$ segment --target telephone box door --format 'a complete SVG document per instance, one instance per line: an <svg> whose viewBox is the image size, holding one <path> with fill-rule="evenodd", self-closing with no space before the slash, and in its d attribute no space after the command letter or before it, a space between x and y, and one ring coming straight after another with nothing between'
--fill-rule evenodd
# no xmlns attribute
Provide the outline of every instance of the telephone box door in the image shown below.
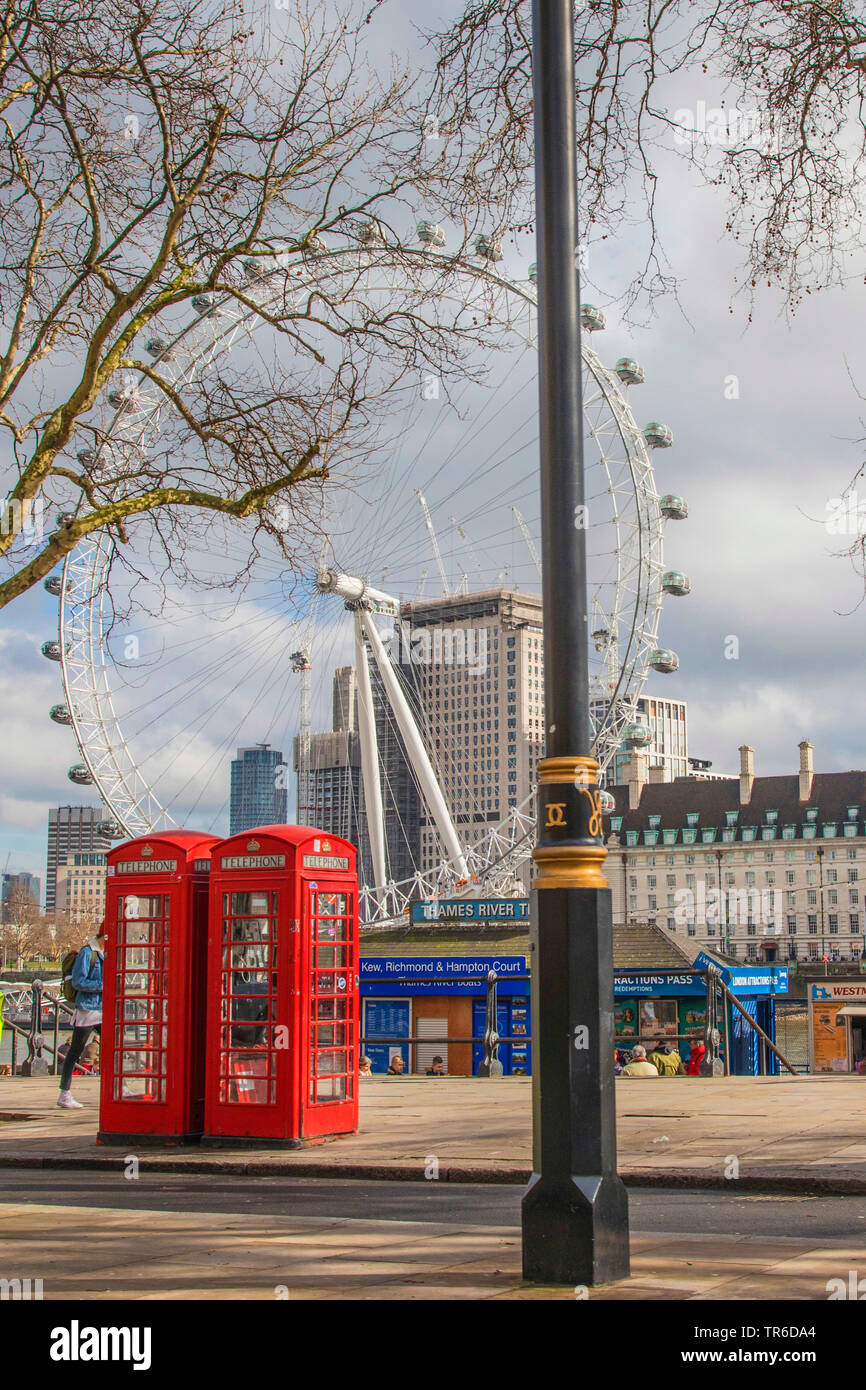
<svg viewBox="0 0 866 1390"><path fill-rule="evenodd" d="M356 893L346 882L303 882L302 921L309 926L309 1003L310 1013L309 1062L304 1132L306 1136L334 1132L334 1108L342 1109L346 1131L357 1125L358 1019L359 1006L358 989L357 933L355 929Z"/></svg>
<svg viewBox="0 0 866 1390"><path fill-rule="evenodd" d="M291 997L294 977L296 935L282 913L281 895L289 891L287 882L259 883L253 888L219 892L220 921L211 923L212 949L219 950L218 990L217 1105L224 1108L219 1132L247 1135L267 1134L277 1110L279 1085L292 1054L290 1021L287 1008L280 1009L280 994Z"/></svg>

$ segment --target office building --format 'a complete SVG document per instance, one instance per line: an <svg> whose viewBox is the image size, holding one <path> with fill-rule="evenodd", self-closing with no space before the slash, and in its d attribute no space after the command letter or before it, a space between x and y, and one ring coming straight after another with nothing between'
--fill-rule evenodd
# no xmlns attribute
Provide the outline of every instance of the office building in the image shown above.
<svg viewBox="0 0 866 1390"><path fill-rule="evenodd" d="M470 845L527 798L535 784L544 741L544 646L541 596L494 589L488 592L404 604L401 609L402 630L395 635L391 653L411 676L420 712L420 727L437 776L462 841ZM433 867L442 855L439 836L423 804L420 810L420 867Z"/></svg>
<svg viewBox="0 0 866 1390"><path fill-rule="evenodd" d="M643 726L650 733L650 741L641 748L649 767L660 767L664 772L661 780L668 781L692 773L688 755L687 703L683 701L644 695L636 702L637 717L635 723ZM608 787L621 784L633 750L629 744L624 744L618 749L602 783ZM596 699L591 702L591 716L595 726L603 720L608 701Z"/></svg>
<svg viewBox="0 0 866 1390"><path fill-rule="evenodd" d="M56 890L56 912L68 912L73 918L84 916L101 919L104 913L106 880L106 854L98 852L78 852L69 856L68 862L58 868Z"/></svg>
<svg viewBox="0 0 866 1390"><path fill-rule="evenodd" d="M866 881L866 771L815 773L812 744L805 739L799 746L799 772L771 777L755 777L754 749L741 747L739 778L700 780L688 777L669 782L653 778L642 751L633 754L623 784L610 788L617 807L604 821L608 854L604 870L613 890L614 925L644 921L664 927L695 949L722 949L727 956L751 961L860 959L862 955Z"/></svg>
<svg viewBox="0 0 866 1390"><path fill-rule="evenodd" d="M56 906L57 873L59 869L71 862L71 856L77 853L89 854L107 851L111 846L111 840L99 833L99 825L107 817L102 807L82 806L60 806L49 810L46 874L45 907L46 912L52 912Z"/></svg>
<svg viewBox="0 0 866 1390"><path fill-rule="evenodd" d="M26 872L20 873L3 873L0 879L0 922L4 923L14 920L10 914L14 907L23 903L30 903L38 909L40 902L41 883L39 878Z"/></svg>
<svg viewBox="0 0 866 1390"><path fill-rule="evenodd" d="M237 750L237 755L231 764L230 809L230 835L265 824L285 824L287 812L287 769L282 752L265 743Z"/></svg>

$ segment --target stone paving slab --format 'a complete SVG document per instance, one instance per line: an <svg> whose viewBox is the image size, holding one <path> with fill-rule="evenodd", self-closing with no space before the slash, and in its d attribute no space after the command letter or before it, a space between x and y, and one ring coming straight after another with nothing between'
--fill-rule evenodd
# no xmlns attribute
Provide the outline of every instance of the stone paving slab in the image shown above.
<svg viewBox="0 0 866 1390"><path fill-rule="evenodd" d="M97 1223L92 1208L10 1203L0 1208L0 1263L43 1279L45 1300L274 1300L286 1288L291 1300L426 1301L575 1299L573 1287L525 1285L521 1279L519 1230L511 1227L476 1227L446 1223L244 1216L138 1211L100 1210ZM642 1234L632 1239L632 1274L628 1280L588 1290L589 1300L827 1300L827 1280L866 1268L866 1244L822 1239L820 1248L811 1239L712 1235ZM11 1229L29 1230L26 1253L9 1236Z"/></svg>
<svg viewBox="0 0 866 1390"><path fill-rule="evenodd" d="M738 1159L741 1188L763 1184L770 1191L791 1181L811 1190L866 1192L866 1081L859 1077L786 1077L772 1078L661 1078L650 1086L634 1080L616 1083L620 1169L629 1184L727 1185L731 1158ZM130 1145L144 1170L234 1174L423 1180L431 1155L438 1160L440 1181L526 1182L531 1170L531 1081L527 1078L475 1079L375 1078L362 1084L359 1132L297 1150ZM0 1166L122 1168L128 1148L97 1145L98 1080L77 1079L74 1090L84 1108L69 1112L56 1108L57 1084L53 1078L0 1079L0 1115L18 1116L0 1121Z"/></svg>

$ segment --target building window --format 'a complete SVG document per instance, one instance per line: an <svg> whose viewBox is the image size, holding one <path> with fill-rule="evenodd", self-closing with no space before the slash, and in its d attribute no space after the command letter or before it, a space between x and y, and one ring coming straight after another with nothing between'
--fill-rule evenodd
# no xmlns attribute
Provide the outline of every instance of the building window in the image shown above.
<svg viewBox="0 0 866 1390"><path fill-rule="evenodd" d="M789 935L795 935L797 928L797 920L795 915L787 917L787 923Z"/></svg>
<svg viewBox="0 0 866 1390"><path fill-rule="evenodd" d="M849 915L849 925L851 933L859 933L860 928L859 921L859 913L853 913Z"/></svg>
<svg viewBox="0 0 866 1390"><path fill-rule="evenodd" d="M651 829L659 828L660 824L661 815L653 814L648 817L648 824Z"/></svg>
<svg viewBox="0 0 866 1390"><path fill-rule="evenodd" d="M667 928L670 933L675 933L676 929L676 919L671 917L667 918Z"/></svg>
<svg viewBox="0 0 866 1390"><path fill-rule="evenodd" d="M807 918L808 930L809 935L817 935L817 915L810 914Z"/></svg>
<svg viewBox="0 0 866 1390"><path fill-rule="evenodd" d="M696 928L695 924L691 922L687 924L687 934L690 938L696 936Z"/></svg>
<svg viewBox="0 0 866 1390"><path fill-rule="evenodd" d="M838 916L835 914L828 914L829 934L838 934Z"/></svg>
<svg viewBox="0 0 866 1390"><path fill-rule="evenodd" d="M686 822L688 827L697 827L699 819L699 813L691 812L686 814Z"/></svg>

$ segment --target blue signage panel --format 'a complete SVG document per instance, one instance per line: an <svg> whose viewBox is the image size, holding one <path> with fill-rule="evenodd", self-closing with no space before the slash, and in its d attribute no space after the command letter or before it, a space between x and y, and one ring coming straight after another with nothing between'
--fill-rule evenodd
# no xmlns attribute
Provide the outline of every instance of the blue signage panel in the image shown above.
<svg viewBox="0 0 866 1390"><path fill-rule="evenodd" d="M360 991L362 996L442 994L485 994L487 972L494 969L499 977L498 990L506 994L526 993L527 984L507 977L528 974L526 958L522 956L415 957L394 957L363 958L359 963Z"/></svg>
<svg viewBox="0 0 866 1390"><path fill-rule="evenodd" d="M480 899L466 898L454 900L434 900L412 903L410 920L414 924L454 921L479 923L502 922L529 922L529 899L506 898Z"/></svg>
<svg viewBox="0 0 866 1390"><path fill-rule="evenodd" d="M630 973L616 972L614 976L614 996L649 996L658 997L688 995L703 995L705 991L704 981L699 974L688 972L676 974L655 974L651 972L638 972Z"/></svg>
<svg viewBox="0 0 866 1390"><path fill-rule="evenodd" d="M695 969L704 970L711 966L718 969L723 983L736 994L741 995L787 993L789 988L788 967L773 965L751 965L722 967L702 950L694 960Z"/></svg>

